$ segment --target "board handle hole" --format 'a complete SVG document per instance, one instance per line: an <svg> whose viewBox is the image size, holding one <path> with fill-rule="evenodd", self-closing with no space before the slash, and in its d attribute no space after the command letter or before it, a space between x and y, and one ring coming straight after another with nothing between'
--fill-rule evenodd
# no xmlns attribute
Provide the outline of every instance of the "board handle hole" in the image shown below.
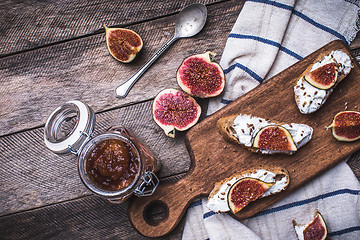
<svg viewBox="0 0 360 240"><path fill-rule="evenodd" d="M169 209L167 205L163 202L159 200L156 200L151 202L144 208L143 217L146 222L147 223L152 226L156 226L160 224L162 222L166 220L169 216Z"/></svg>

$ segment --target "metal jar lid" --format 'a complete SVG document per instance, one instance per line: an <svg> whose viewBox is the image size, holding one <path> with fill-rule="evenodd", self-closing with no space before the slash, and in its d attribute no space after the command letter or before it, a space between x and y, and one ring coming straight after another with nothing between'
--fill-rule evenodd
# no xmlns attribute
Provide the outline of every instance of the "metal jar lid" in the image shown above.
<svg viewBox="0 0 360 240"><path fill-rule="evenodd" d="M66 154L73 153L77 155L85 144L91 137L94 130L95 120L95 115L92 109L85 104L79 101L69 101L53 111L46 122L44 132L44 140L47 147L56 154Z"/></svg>

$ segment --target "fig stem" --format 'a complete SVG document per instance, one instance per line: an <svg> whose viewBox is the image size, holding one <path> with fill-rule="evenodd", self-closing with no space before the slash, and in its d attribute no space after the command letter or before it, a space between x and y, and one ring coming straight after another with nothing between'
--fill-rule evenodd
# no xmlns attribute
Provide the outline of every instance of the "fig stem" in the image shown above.
<svg viewBox="0 0 360 240"><path fill-rule="evenodd" d="M176 41L179 37L178 37L174 35L174 36L167 41L147 62L133 75L126 81L120 85L115 89L115 96L119 98L125 98L134 84L135 84L146 71L155 61L172 43Z"/></svg>
<svg viewBox="0 0 360 240"><path fill-rule="evenodd" d="M325 130L331 129L333 126L333 122L331 125L323 127L325 128Z"/></svg>
<svg viewBox="0 0 360 240"><path fill-rule="evenodd" d="M213 62L215 61L215 58L217 54L214 52L209 51L205 53L208 54L210 61Z"/></svg>

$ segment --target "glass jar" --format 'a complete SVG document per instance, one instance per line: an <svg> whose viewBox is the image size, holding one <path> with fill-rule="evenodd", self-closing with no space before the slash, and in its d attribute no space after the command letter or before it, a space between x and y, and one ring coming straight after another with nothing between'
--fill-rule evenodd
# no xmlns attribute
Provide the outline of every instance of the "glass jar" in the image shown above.
<svg viewBox="0 0 360 240"><path fill-rule="evenodd" d="M159 170L160 164L149 149L140 141L136 138L132 132L123 127L112 127L105 132L93 137L95 121L95 115L92 109L85 104L79 101L71 101L64 104L53 111L47 120L44 131L44 140L47 147L56 154L73 154L77 155L79 176L86 187L94 193L115 203L121 203L133 194L137 196L147 196L153 194L159 183L159 181L155 173Z"/></svg>

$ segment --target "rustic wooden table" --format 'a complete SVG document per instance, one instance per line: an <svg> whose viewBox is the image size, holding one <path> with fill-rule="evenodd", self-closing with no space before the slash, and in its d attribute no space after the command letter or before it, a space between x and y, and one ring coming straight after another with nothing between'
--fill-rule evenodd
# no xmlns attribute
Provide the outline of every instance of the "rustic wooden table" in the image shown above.
<svg viewBox="0 0 360 240"><path fill-rule="evenodd" d="M119 99L114 97L114 88L127 79L155 53L174 33L174 17L183 7L195 1L174 1L158 0L136 1L132 0L120 1L14 1L9 0L0 3L0 135L0 239L105 239L109 238L126 239L146 239L133 229L127 218L127 203L120 205L111 204L104 200L91 194L83 185L77 173L77 162L75 156L57 156L45 147L43 139L44 124L48 116L55 108L69 100L80 100L92 107L96 114L96 134L101 132L114 125L122 125L131 129L150 147L163 164L159 174L162 181L174 181L184 175L190 166L190 159L184 143L184 134L180 134L174 139L168 138L152 119L151 111L152 101L156 94L164 88L177 87L175 76L177 68L186 56L211 50L218 53L217 60L219 60L229 33L242 7L244 1L205 0L197 1L207 5L208 19L203 31L195 37L180 40L168 49L144 75L125 99ZM126 27L139 33L144 41L144 47L140 55L131 64L122 64L110 56L106 47L103 23L109 26ZM349 159L348 163L360 180L360 151ZM184 219L175 229L163 239L180 239L183 231ZM360 56L360 38L358 37L350 47L354 56ZM206 108L206 101L202 101L202 107ZM154 215L160 214L154 210Z"/></svg>

